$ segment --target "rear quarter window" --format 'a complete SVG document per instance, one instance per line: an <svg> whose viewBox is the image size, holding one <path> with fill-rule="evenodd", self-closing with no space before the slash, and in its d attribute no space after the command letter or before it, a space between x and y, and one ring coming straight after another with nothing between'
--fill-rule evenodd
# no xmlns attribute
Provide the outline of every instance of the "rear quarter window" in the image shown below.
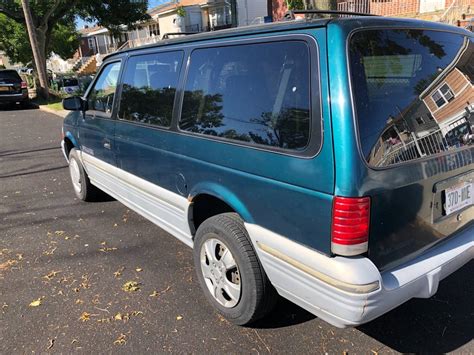
<svg viewBox="0 0 474 355"><path fill-rule="evenodd" d="M185 88L184 99L179 126L181 130L252 145L256 145L289 150L302 151L308 146L311 129L311 118L310 51L305 41L287 41L249 44L199 49L192 51Z"/></svg>
<svg viewBox="0 0 474 355"><path fill-rule="evenodd" d="M474 62L474 43L472 38L457 34L438 31L397 29L387 30L361 30L353 34L349 42L349 53L353 95L361 148L364 157L372 167L385 167L471 146L474 121L474 88L473 84ZM459 125L465 128L456 130Z"/></svg>

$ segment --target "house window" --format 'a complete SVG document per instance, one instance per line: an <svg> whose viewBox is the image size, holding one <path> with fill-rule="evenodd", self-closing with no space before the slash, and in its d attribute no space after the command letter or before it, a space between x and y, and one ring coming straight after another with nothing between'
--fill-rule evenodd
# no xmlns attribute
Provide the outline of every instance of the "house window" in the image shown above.
<svg viewBox="0 0 474 355"><path fill-rule="evenodd" d="M158 24L150 24L149 26L148 24L149 36L149 37L158 36L159 36L159 28Z"/></svg>
<svg viewBox="0 0 474 355"><path fill-rule="evenodd" d="M89 38L88 39L88 47L95 50L96 45L95 38L93 37Z"/></svg>
<svg viewBox="0 0 474 355"><path fill-rule="evenodd" d="M453 92L449 86L445 83L431 95L432 99L436 104L438 108L442 107L443 106L450 101L454 99L454 95Z"/></svg>
<svg viewBox="0 0 474 355"><path fill-rule="evenodd" d="M416 122L417 120L418 125L421 125L425 123L423 118L421 117L416 117Z"/></svg>
<svg viewBox="0 0 474 355"><path fill-rule="evenodd" d="M230 7L228 6L220 6L222 7L217 7L210 10L209 15L211 27L216 27L220 26L231 25L232 24L231 11Z"/></svg>

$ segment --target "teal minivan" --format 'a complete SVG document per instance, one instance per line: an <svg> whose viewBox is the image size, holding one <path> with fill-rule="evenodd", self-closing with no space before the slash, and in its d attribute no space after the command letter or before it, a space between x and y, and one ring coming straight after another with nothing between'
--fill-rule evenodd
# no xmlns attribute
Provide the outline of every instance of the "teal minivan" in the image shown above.
<svg viewBox="0 0 474 355"><path fill-rule="evenodd" d="M64 107L72 111L64 120L62 145L76 197L89 202L105 192L193 248L196 272L205 296L218 312L236 324L248 324L270 313L279 294L339 328L366 323L412 298L429 298L436 292L440 281L474 258L474 38L471 32L441 24L403 19L343 15L338 17L291 21L192 35L108 55L84 96L64 99Z"/></svg>

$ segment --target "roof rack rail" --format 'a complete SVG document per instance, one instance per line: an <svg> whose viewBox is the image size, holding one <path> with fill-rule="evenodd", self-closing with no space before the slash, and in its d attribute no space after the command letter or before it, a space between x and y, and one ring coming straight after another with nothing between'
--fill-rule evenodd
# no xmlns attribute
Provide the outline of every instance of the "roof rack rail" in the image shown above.
<svg viewBox="0 0 474 355"><path fill-rule="evenodd" d="M376 15L364 13L354 12L343 11L331 10L290 10L285 13L284 18L287 20L293 20L297 17L294 16L298 14L311 15L319 15L319 17L324 17L321 15L350 16L376 16Z"/></svg>
<svg viewBox="0 0 474 355"><path fill-rule="evenodd" d="M168 37L172 36L183 35L191 35L199 33L197 32L172 32L168 33L165 33L162 37L163 40L167 39L171 39Z"/></svg>

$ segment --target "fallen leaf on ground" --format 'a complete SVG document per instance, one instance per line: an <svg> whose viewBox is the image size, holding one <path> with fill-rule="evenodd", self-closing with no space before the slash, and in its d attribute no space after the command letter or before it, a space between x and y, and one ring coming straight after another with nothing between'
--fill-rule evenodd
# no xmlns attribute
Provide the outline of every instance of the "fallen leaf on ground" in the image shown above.
<svg viewBox="0 0 474 355"><path fill-rule="evenodd" d="M141 268L136 268L136 270L135 268L136 272L140 272L144 270Z"/></svg>
<svg viewBox="0 0 474 355"><path fill-rule="evenodd" d="M121 268L114 272L114 277L117 278L121 276L123 271L125 270L125 267L121 267Z"/></svg>
<svg viewBox="0 0 474 355"><path fill-rule="evenodd" d="M126 335L122 333L114 342L115 345L122 345L126 344Z"/></svg>
<svg viewBox="0 0 474 355"><path fill-rule="evenodd" d="M51 280L53 278L59 273L61 272L59 271L51 271L51 272L44 276L43 278L48 279L46 280Z"/></svg>
<svg viewBox="0 0 474 355"><path fill-rule="evenodd" d="M79 320L83 321L84 322L88 321L90 320L90 316L91 316L89 313L85 312L83 312L80 317Z"/></svg>
<svg viewBox="0 0 474 355"><path fill-rule="evenodd" d="M177 320L181 320L184 318L181 316L177 316L176 318Z"/></svg>
<svg viewBox="0 0 474 355"><path fill-rule="evenodd" d="M9 268L14 265L18 264L18 261L16 260L9 260L5 262L0 264L0 270L5 270Z"/></svg>
<svg viewBox="0 0 474 355"><path fill-rule="evenodd" d="M152 294L149 295L149 297L157 297L164 293L168 292L171 288L171 286L168 286L167 288L159 292L155 290L154 290Z"/></svg>
<svg viewBox="0 0 474 355"><path fill-rule="evenodd" d="M49 347L48 345L47 350L51 349L53 347L55 339L50 339L49 342Z"/></svg>
<svg viewBox="0 0 474 355"><path fill-rule="evenodd" d="M90 288L89 277L86 275L82 275L81 277L82 281L80 285L81 287L85 289Z"/></svg>
<svg viewBox="0 0 474 355"><path fill-rule="evenodd" d="M65 232L61 230L57 231L55 231L55 234L58 235L63 235Z"/></svg>
<svg viewBox="0 0 474 355"><path fill-rule="evenodd" d="M37 307L41 305L42 303L42 299L44 297L39 298L33 301L28 305L31 307Z"/></svg>
<svg viewBox="0 0 474 355"><path fill-rule="evenodd" d="M115 320L122 320L123 318L121 313L117 313L114 317Z"/></svg>
<svg viewBox="0 0 474 355"><path fill-rule="evenodd" d="M98 251L104 252L108 252L113 251L118 249L115 247L103 247L98 249L100 250Z"/></svg>
<svg viewBox="0 0 474 355"><path fill-rule="evenodd" d="M139 283L135 281L128 281L122 286L122 290L123 290L126 292L134 292L140 290Z"/></svg>
<svg viewBox="0 0 474 355"><path fill-rule="evenodd" d="M57 247L52 248L54 249L50 249L44 252L43 254L48 255L52 255L57 248Z"/></svg>

